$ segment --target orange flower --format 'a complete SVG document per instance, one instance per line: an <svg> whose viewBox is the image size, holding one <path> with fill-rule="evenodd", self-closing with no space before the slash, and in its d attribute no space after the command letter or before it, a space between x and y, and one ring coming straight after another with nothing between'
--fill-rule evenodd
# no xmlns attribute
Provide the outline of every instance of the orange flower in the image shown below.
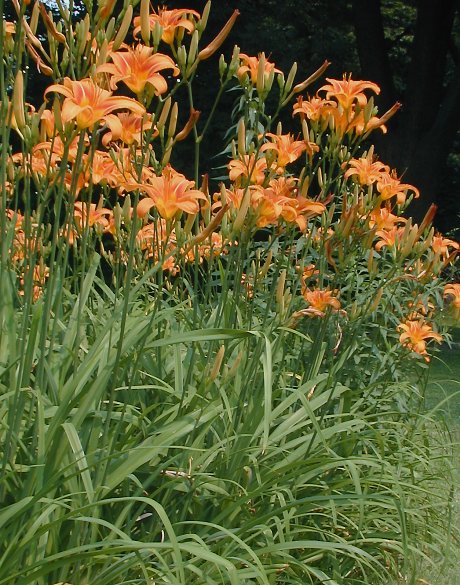
<svg viewBox="0 0 460 585"><path fill-rule="evenodd" d="M348 163L349 167L344 174L344 178L347 178L351 177L358 181L360 185L371 185L380 179L382 172L389 172L390 168L386 165L378 161L372 162L372 160L367 157L363 157L359 159L351 159Z"/></svg>
<svg viewBox="0 0 460 585"><path fill-rule="evenodd" d="M272 140L272 142L263 144L260 149L261 153L268 150L274 150L276 154L276 162L273 166L279 174L283 173L285 167L289 164L296 161L304 151L308 151L309 157L313 156L313 153L319 151L319 146L314 143L305 141L295 140L291 133L280 135L268 133L265 135Z"/></svg>
<svg viewBox="0 0 460 585"><path fill-rule="evenodd" d="M432 330L431 326L425 323L422 318L418 320L407 320L403 323L400 323L397 328L403 331L400 336L400 343L408 347L410 350L423 355L427 363L430 359L426 350L426 339L433 339L438 342L442 342L442 336Z"/></svg>
<svg viewBox="0 0 460 585"><path fill-rule="evenodd" d="M199 198L206 201L206 197L201 191L194 189L195 183L186 179L185 176L177 172L168 165L163 171L162 175L153 177L147 183L140 185L129 185L130 189L137 188L141 191L143 191L149 196L140 201L137 207L137 212L139 217L144 217L151 207L155 206L162 217L167 220L171 220L178 213L183 211L189 214L196 214L199 210Z"/></svg>
<svg viewBox="0 0 460 585"><path fill-rule="evenodd" d="M153 124L151 114L143 115L142 116L134 113L126 113L122 112L117 114L110 114L104 119L110 131L103 135L102 142L105 147L111 142L115 142L119 140L128 145L141 142L142 133L151 129ZM159 135L155 129L153 136Z"/></svg>
<svg viewBox="0 0 460 585"><path fill-rule="evenodd" d="M310 98L309 100L304 100L303 96L299 96L293 108L293 115L300 114L301 116L305 116L312 121L316 121L327 120L332 113L337 107L336 102L325 100L321 98L317 97Z"/></svg>
<svg viewBox="0 0 460 585"><path fill-rule="evenodd" d="M444 290L443 295L445 299L449 301L449 303L458 309L460 309L460 283L449 283L444 286Z"/></svg>
<svg viewBox="0 0 460 585"><path fill-rule="evenodd" d="M380 229L376 231L376 236L380 238L378 242L375 244L375 248L378 252L384 247L396 248L400 248L403 242L403 238L405 233L405 228L393 226L391 229Z"/></svg>
<svg viewBox="0 0 460 585"><path fill-rule="evenodd" d="M445 260L454 258L460 248L460 246L457 242L444 237L438 233L433 238L431 246L434 252L440 256ZM449 248L453 248L454 251L449 251Z"/></svg>
<svg viewBox="0 0 460 585"><path fill-rule="evenodd" d="M408 190L413 192L415 198L418 198L420 194L418 189L412 185L408 184L402 184L394 171L388 172L386 171L381 173L380 177L377 180L377 189L379 192L382 200L387 200L396 196L397 204L404 204Z"/></svg>
<svg viewBox="0 0 460 585"><path fill-rule="evenodd" d="M186 31L190 34L194 32L195 28L195 23L192 17L200 18L200 14L196 11L191 9L178 9L168 10L164 8L159 8L157 13L154 11L149 17L150 30L153 31L157 22L162 27L162 40L171 46L174 42L175 36L179 31L180 28ZM139 15L132 20L135 27L133 33L135 38L141 30Z"/></svg>
<svg viewBox="0 0 460 585"><path fill-rule="evenodd" d="M81 232L84 228L96 226L106 229L109 225L108 217L112 216L112 211L108 209L97 207L96 204L89 204L77 201L74 205L74 219L78 232Z"/></svg>
<svg viewBox="0 0 460 585"><path fill-rule="evenodd" d="M305 287L302 292L303 298L309 303L309 307L305 310L301 312L311 316L318 316L323 317L330 306L333 312L339 311L341 306L340 302L336 296L334 296L335 292L327 289L319 289L311 290Z"/></svg>
<svg viewBox="0 0 460 585"><path fill-rule="evenodd" d="M86 78L80 81L74 81L67 77L64 80L63 85L57 84L49 86L45 92L45 95L52 91L63 94L65 98L62 108L61 116L64 123L74 119L76 120L77 126L80 130L92 127L101 120L115 110L122 109L127 109L132 112L143 115L145 111L144 107L134 99L122 96L120 97L112 96L111 92L101 88L91 78Z"/></svg>
<svg viewBox="0 0 460 585"><path fill-rule="evenodd" d="M364 108L368 102L367 97L364 93L364 90L368 89L377 94L381 93L378 85L369 81L356 81L351 79L351 74L348 78L344 75L342 80L326 78L329 84L325 85L320 88L319 92L326 92L326 99L334 98L343 109L346 110L350 109L356 102L360 108Z"/></svg>
<svg viewBox="0 0 460 585"><path fill-rule="evenodd" d="M237 76L241 83L249 76L252 84L256 86L258 77L259 63L263 54L261 53L258 57L250 56L241 52L239 55L241 63L237 71ZM265 60L264 71L264 79L266 83L273 72L281 73L280 69L275 68L275 65L267 60Z"/></svg>
<svg viewBox="0 0 460 585"><path fill-rule="evenodd" d="M388 208L384 207L382 208L375 209L370 213L369 220L369 227L372 228L376 227L378 231L379 230L391 230L399 223L406 223L406 219L393 214L391 212Z"/></svg>
<svg viewBox="0 0 460 585"><path fill-rule="evenodd" d="M127 87L140 96L144 90L147 83L152 86L156 95L161 95L166 92L168 88L166 80L159 72L165 69L172 69L174 75L179 75L179 70L169 56L158 53L153 54L153 48L139 44L134 49L130 48L126 51L119 51L111 52L110 56L113 62L109 63L103 64L97 68L97 73L104 72L111 74L110 85L112 90L116 89L118 81L123 81Z"/></svg>
<svg viewBox="0 0 460 585"><path fill-rule="evenodd" d="M255 154L245 155L239 160L231 160L228 165L229 171L229 176L230 180L240 186L244 181L244 179L248 179L250 183L262 185L265 179L265 172L267 165L265 158L255 159Z"/></svg>

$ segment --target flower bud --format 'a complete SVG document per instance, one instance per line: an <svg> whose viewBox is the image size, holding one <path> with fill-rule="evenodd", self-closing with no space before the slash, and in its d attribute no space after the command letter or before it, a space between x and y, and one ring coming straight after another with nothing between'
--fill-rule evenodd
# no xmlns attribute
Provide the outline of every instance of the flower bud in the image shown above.
<svg viewBox="0 0 460 585"><path fill-rule="evenodd" d="M178 119L178 106L177 102L174 102L171 112L168 129L168 137L173 137L175 133Z"/></svg>
<svg viewBox="0 0 460 585"><path fill-rule="evenodd" d="M298 66L297 67L297 62L294 62L288 74L288 76L286 82L284 86L284 91L286 94L290 92L296 75Z"/></svg>
<svg viewBox="0 0 460 585"><path fill-rule="evenodd" d="M140 7L140 15L141 35L143 42L147 45L149 45L150 39L150 28L149 7L150 3L149 0L141 0Z"/></svg>
<svg viewBox="0 0 460 585"><path fill-rule="evenodd" d="M244 118L240 118L240 119L237 126L238 146L238 152L239 156L243 157L246 153L246 138L245 125Z"/></svg>
<svg viewBox="0 0 460 585"><path fill-rule="evenodd" d="M319 68L303 82L294 86L293 91L294 94L301 93L310 85L320 77L321 77L327 68L329 67L330 63L329 61L325 60L321 67Z"/></svg>
<svg viewBox="0 0 460 585"><path fill-rule="evenodd" d="M115 37L113 44L112 50L114 51L118 50L125 39L132 21L133 13L133 6L130 4L126 10L118 31Z"/></svg>
<svg viewBox="0 0 460 585"><path fill-rule="evenodd" d="M198 59L201 61L207 59L213 55L221 46L227 37L233 27L236 20L240 12L236 9L222 29L217 35L211 43L201 51L198 55Z"/></svg>
<svg viewBox="0 0 460 585"><path fill-rule="evenodd" d="M200 38L203 31L204 31L207 25L211 7L211 2L212 1L208 0L203 10L201 18L196 24L196 28L199 32L199 33Z"/></svg>
<svg viewBox="0 0 460 585"><path fill-rule="evenodd" d="M18 70L14 82L12 99L13 111L16 122L17 127L22 133L24 129L26 124L25 118L24 101L24 85L23 74L21 70Z"/></svg>

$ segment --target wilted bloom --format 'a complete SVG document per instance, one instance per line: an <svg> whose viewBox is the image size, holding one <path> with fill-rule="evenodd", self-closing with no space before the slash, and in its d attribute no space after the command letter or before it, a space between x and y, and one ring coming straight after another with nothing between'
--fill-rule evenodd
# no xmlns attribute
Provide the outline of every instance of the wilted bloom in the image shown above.
<svg viewBox="0 0 460 585"><path fill-rule="evenodd" d="M183 175L177 172L172 167L168 166L163 171L162 175L152 177L149 182L141 185L133 185L129 188L137 188L141 191L145 192L148 196L140 201L137 207L137 212L140 217L144 217L151 207L155 206L162 218L170 221L177 213L184 212L191 214L196 214L199 210L199 199L206 200L206 196L200 191L193 188L195 185L194 181L190 181Z"/></svg>
<svg viewBox="0 0 460 585"><path fill-rule="evenodd" d="M106 116L115 110L121 109L125 109L143 116L145 111L144 107L134 99L122 96L112 96L111 92L101 88L92 79L88 78L79 81L75 81L65 77L63 84L56 84L49 86L45 92L45 95L52 91L63 94L66 98L63 104L61 113L62 121L65 123L71 120L75 119L79 129L83 129L92 127Z"/></svg>
<svg viewBox="0 0 460 585"><path fill-rule="evenodd" d="M160 53L153 53L153 48L139 44L133 49L130 48L126 51L117 51L109 53L113 63L105 63L97 68L98 73L105 72L111 75L110 82L110 86L112 90L116 89L118 82L122 81L130 89L139 96L144 90L147 83L153 87L155 95L161 95L166 92L168 88L166 80L159 72L166 69L172 69L174 75L178 75L179 71L171 57Z"/></svg>
<svg viewBox="0 0 460 585"><path fill-rule="evenodd" d="M195 28L195 23L192 17L200 18L200 14L196 11L191 9L176 9L168 10L165 8L158 8L159 11L149 14L149 20L150 30L153 31L157 23L162 27L162 40L166 43L172 45L176 35L180 29L186 31L190 34L194 32ZM133 33L135 38L141 30L141 20L138 15L133 21L135 27Z"/></svg>
<svg viewBox="0 0 460 585"><path fill-rule="evenodd" d="M14 42L13 38L15 34L16 30L15 23L6 21L3 21L3 33L4 37L3 41L4 45L4 49L7 53L12 51L14 46Z"/></svg>
<svg viewBox="0 0 460 585"><path fill-rule="evenodd" d="M356 102L362 109L369 103L364 91L368 89L377 94L381 93L378 85L369 81L352 80L350 74L348 78L344 75L342 80L326 78L329 83L321 87L317 92L326 92L326 100L334 98L343 109L347 110L353 106Z"/></svg>
<svg viewBox="0 0 460 585"><path fill-rule="evenodd" d="M402 330L402 332L399 339L401 344L407 346L410 350L423 355L426 361L430 360L426 350L426 339L433 339L438 342L442 342L442 336L432 330L431 326L426 323L422 318L417 320L406 320L405 322L398 325L398 329Z"/></svg>

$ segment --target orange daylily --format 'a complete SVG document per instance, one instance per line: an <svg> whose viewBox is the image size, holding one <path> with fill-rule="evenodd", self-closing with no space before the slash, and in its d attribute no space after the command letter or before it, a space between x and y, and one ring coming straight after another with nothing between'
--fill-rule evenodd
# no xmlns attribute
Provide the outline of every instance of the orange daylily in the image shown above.
<svg viewBox="0 0 460 585"><path fill-rule="evenodd" d="M449 316L460 322L460 283L450 283L445 285L443 293L443 297L445 301Z"/></svg>
<svg viewBox="0 0 460 585"><path fill-rule="evenodd" d="M400 323L397 328L403 331L402 332L399 339L401 344L406 345L410 350L423 355L426 361L430 360L426 350L426 339L433 339L438 342L442 342L442 336L439 334L433 331L430 325L426 324L422 318L418 320L406 320L404 323Z"/></svg>
<svg viewBox="0 0 460 585"><path fill-rule="evenodd" d="M350 74L348 78L344 75L342 80L326 78L329 83L321 87L317 92L326 92L326 99L334 98L344 110L349 110L356 101L359 107L364 108L368 102L367 96L363 93L367 88L377 94L381 93L378 85L372 82L368 81L352 80Z"/></svg>
<svg viewBox="0 0 460 585"><path fill-rule="evenodd" d="M166 92L168 88L166 80L159 72L165 69L173 69L173 75L179 75L179 70L170 56L159 53L153 53L154 49L140 44L133 49L129 48L125 51L116 51L109 53L113 63L107 63L100 65L97 69L98 73L105 72L111 75L110 82L110 86L112 90L116 89L119 81L121 81L139 97L144 90L147 83L153 87L155 95L161 95Z"/></svg>
<svg viewBox="0 0 460 585"><path fill-rule="evenodd" d="M198 199L207 200L206 196L199 190L193 188L196 183L187 179L168 165L163 171L162 175L150 178L149 182L141 185L129 185L129 189L137 188L141 191L143 191L149 196L140 201L137 207L137 212L139 217L144 217L151 207L155 206L162 218L170 221L177 213L184 212L190 214L196 214L199 210Z"/></svg>
<svg viewBox="0 0 460 585"><path fill-rule="evenodd" d="M89 204L78 201L74 203L74 222L79 232L86 227L98 226L106 229L109 225L109 220L108 218L112 216L112 211L109 209L98 207L94 203Z"/></svg>
<svg viewBox="0 0 460 585"><path fill-rule="evenodd" d="M450 239L444 237L438 233L433 237L431 246L434 252L440 256L445 260L454 258L460 248L459 243ZM449 248L454 249L450 252Z"/></svg>
<svg viewBox="0 0 460 585"><path fill-rule="evenodd" d="M349 167L344 174L344 178L348 178L350 177L358 181L360 185L371 185L381 178L382 172L389 172L390 168L386 165L378 161L373 162L369 157L363 157L358 159L352 159L347 163Z"/></svg>
<svg viewBox="0 0 460 585"><path fill-rule="evenodd" d="M333 312L340 311L341 304L336 295L334 296L337 292L326 289L316 289L312 290L307 288L302 289L302 295L309 304L308 308L302 311L302 314L305 314L309 316L318 316L323 317L330 306Z"/></svg>
<svg viewBox="0 0 460 585"><path fill-rule="evenodd" d="M280 135L272 133L268 133L265 135L273 141L269 142L263 144L260 149L261 152L274 150L276 154L276 164L273 165L277 172L281 174L286 166L291 163L296 161L304 151L307 151L309 156L313 156L314 152L319 152L319 147L317 144L303 140L295 140L291 133Z"/></svg>
<svg viewBox="0 0 460 585"><path fill-rule="evenodd" d="M239 185L247 178L251 184L262 184L265 179L265 172L267 165L265 158L255 159L255 154L245 155L239 160L231 160L228 165L229 171L229 179Z"/></svg>
<svg viewBox="0 0 460 585"><path fill-rule="evenodd" d="M385 207L381 208L375 209L369 214L369 228L377 228L377 230L391 230L399 223L406 223L407 220L404 218L391 213L390 209Z"/></svg>
<svg viewBox="0 0 460 585"><path fill-rule="evenodd" d="M293 108L293 115L300 114L301 116L305 116L310 120L314 121L327 120L333 110L337 108L337 104L335 102L317 97L313 97L306 101L302 96L298 96L297 100Z"/></svg>
<svg viewBox="0 0 460 585"><path fill-rule="evenodd" d="M403 241L405 231L405 227L398 227L394 226L390 229L380 229L376 231L376 236L380 238L378 242L375 245L375 249L379 251L384 247L400 247Z"/></svg>
<svg viewBox="0 0 460 585"><path fill-rule="evenodd" d="M75 119L78 128L81 130L92 127L112 112L119 109L125 109L143 116L145 112L145 108L138 102L134 99L122 96L112 96L112 92L101 88L91 78L85 78L78 82L66 77L62 85L56 84L49 86L45 92L45 96L50 92L60 93L66 97L62 106L61 117L63 122L65 123Z"/></svg>
<svg viewBox="0 0 460 585"><path fill-rule="evenodd" d="M149 20L150 30L153 31L157 22L162 27L162 40L169 45L173 45L176 34L182 29L190 34L194 32L195 28L195 23L192 17L200 18L200 14L196 11L191 9L176 9L168 10L164 8L159 8L157 12L149 13ZM132 21L135 27L133 33L135 38L141 30L140 23L142 19L138 16Z"/></svg>
<svg viewBox="0 0 460 585"><path fill-rule="evenodd" d="M256 85L258 76L259 64L263 54L262 52L258 57L252 56L242 53L238 54L242 62L237 71L237 77L242 83L248 75L253 85ZM281 73L280 69L275 68L275 65L267 60L265 60L264 71L264 78L265 83L273 72Z"/></svg>
<svg viewBox="0 0 460 585"><path fill-rule="evenodd" d="M395 196L398 204L403 204L406 199L407 191L409 190L413 192L415 198L418 198L420 194L418 189L412 185L408 184L402 184L394 171L388 172L386 171L381 173L381 174L377 181L377 189L379 192L382 200L387 200Z"/></svg>
<svg viewBox="0 0 460 585"><path fill-rule="evenodd" d="M102 144L105 146L112 142L121 141L126 145L130 145L141 142L142 133L151 129L153 124L152 118L152 114L140 115L133 113L121 112L117 114L110 114L104 119L109 130L102 138ZM153 136L159 135L155 129Z"/></svg>

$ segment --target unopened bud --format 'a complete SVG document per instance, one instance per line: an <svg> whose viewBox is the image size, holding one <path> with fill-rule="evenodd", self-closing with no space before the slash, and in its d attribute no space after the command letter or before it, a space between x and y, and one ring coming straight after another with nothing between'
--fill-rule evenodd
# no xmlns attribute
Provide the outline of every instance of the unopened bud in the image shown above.
<svg viewBox="0 0 460 585"><path fill-rule="evenodd" d="M207 59L213 55L220 47L223 43L232 29L237 18L240 13L239 10L235 10L227 22L211 43L201 51L199 52L198 57L200 61Z"/></svg>
<svg viewBox="0 0 460 585"><path fill-rule="evenodd" d="M243 157L246 153L246 138L245 125L244 118L240 118L237 128L238 146L238 154Z"/></svg>
<svg viewBox="0 0 460 585"><path fill-rule="evenodd" d="M178 106L177 102L174 102L171 112L168 129L168 136L170 137L174 136L176 129L178 118Z"/></svg>
<svg viewBox="0 0 460 585"><path fill-rule="evenodd" d="M24 97L24 85L23 74L21 70L18 70L16 76L13 89L12 103L13 107L13 111L16 122L17 127L21 132L24 130L26 122L25 120Z"/></svg>
<svg viewBox="0 0 460 585"><path fill-rule="evenodd" d="M265 67L266 63L265 54L261 53L258 64L257 75L257 79L256 86L258 94L261 95L264 93L265 85Z"/></svg>
<svg viewBox="0 0 460 585"><path fill-rule="evenodd" d="M213 367L210 374L209 379L210 382L214 381L218 375L221 368L221 367L225 352L225 346L221 345L216 355L214 362Z"/></svg>
<svg viewBox="0 0 460 585"><path fill-rule="evenodd" d="M54 22L51 17L46 10L46 6L39 1L39 9L46 28L52 36L58 43L64 44L66 43L66 39L64 35L58 31Z"/></svg>
<svg viewBox="0 0 460 585"><path fill-rule="evenodd" d="M132 21L133 13L133 6L130 4L126 10L119 29L115 37L113 44L112 50L114 51L118 50L125 39Z"/></svg>
<svg viewBox="0 0 460 585"><path fill-rule="evenodd" d="M285 84L284 87L285 94L289 93L291 90L297 71L298 65L297 67L297 62L294 62L288 74L288 76Z"/></svg>
<svg viewBox="0 0 460 585"><path fill-rule="evenodd" d="M323 64L311 75L305 80L301 83L296 85L293 89L293 93L295 94L303 92L305 89L320 77L321 77L327 68L329 67L330 63L329 61L325 60Z"/></svg>
<svg viewBox="0 0 460 585"><path fill-rule="evenodd" d="M201 18L196 24L196 28L199 32L200 36L205 29L206 28L210 12L211 6L211 2L212 1L208 0L203 10Z"/></svg>
<svg viewBox="0 0 460 585"><path fill-rule="evenodd" d="M189 118L186 124L182 130L176 135L175 140L180 141L185 140L190 133L197 122L200 116L201 112L193 109L190 114Z"/></svg>
<svg viewBox="0 0 460 585"><path fill-rule="evenodd" d="M149 45L150 39L150 23L149 10L150 0L141 0L140 7L140 15L141 35L142 39L146 45Z"/></svg>

